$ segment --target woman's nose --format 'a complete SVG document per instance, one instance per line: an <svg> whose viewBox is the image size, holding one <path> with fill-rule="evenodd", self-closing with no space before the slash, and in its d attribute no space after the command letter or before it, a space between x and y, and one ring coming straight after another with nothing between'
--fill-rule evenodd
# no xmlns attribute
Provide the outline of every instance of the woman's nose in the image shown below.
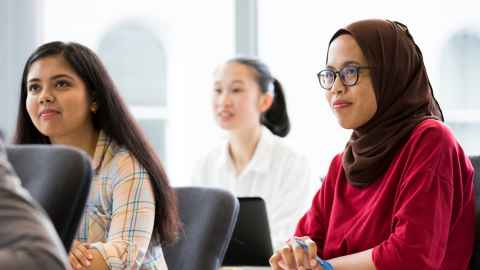
<svg viewBox="0 0 480 270"><path fill-rule="evenodd" d="M336 77L331 89L332 93L339 94L345 91L346 89L346 88L341 79L340 76L336 76Z"/></svg>
<svg viewBox="0 0 480 270"><path fill-rule="evenodd" d="M51 92L47 89L43 89L40 95L39 102L40 100L40 104L42 104L53 103L55 100L54 94L53 96Z"/></svg>
<svg viewBox="0 0 480 270"><path fill-rule="evenodd" d="M219 101L219 105L226 106L230 105L231 103L231 97L227 94L224 93L220 96Z"/></svg>

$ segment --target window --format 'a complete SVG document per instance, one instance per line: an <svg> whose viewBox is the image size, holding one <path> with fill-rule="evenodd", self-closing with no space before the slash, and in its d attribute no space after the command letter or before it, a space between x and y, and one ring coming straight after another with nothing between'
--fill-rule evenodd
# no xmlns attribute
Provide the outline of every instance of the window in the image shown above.
<svg viewBox="0 0 480 270"><path fill-rule="evenodd" d="M98 53L101 57L126 103L133 114L145 132L148 139L153 145L162 160L166 161L165 144L165 132L167 119L166 80L166 54L161 42L151 30L140 23L132 22L126 22L118 25L104 35L100 40L98 49Z"/></svg>
<svg viewBox="0 0 480 270"><path fill-rule="evenodd" d="M480 134L480 76L480 49L480 36L479 32L473 30L465 29L453 34L448 41L444 49L440 64L440 85L438 95L440 103L443 109L446 122L452 129L468 155L480 154L480 144L478 138Z"/></svg>

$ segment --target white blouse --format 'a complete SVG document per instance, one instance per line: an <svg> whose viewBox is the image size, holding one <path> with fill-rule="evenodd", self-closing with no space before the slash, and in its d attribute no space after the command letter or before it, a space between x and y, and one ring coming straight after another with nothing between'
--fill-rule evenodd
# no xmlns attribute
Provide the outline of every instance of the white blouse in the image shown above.
<svg viewBox="0 0 480 270"><path fill-rule="evenodd" d="M238 197L261 197L265 200L274 249L278 249L293 235L297 222L306 211L311 203L314 192L319 188L320 182L316 184L314 180L310 178L310 169L306 158L293 151L285 145L281 138L271 133L267 128L263 127L260 140L250 161L238 176L235 175L235 169L228 150L228 141L224 142L210 152L202 159L198 161L192 175L192 183L196 186L214 187L229 190Z"/></svg>

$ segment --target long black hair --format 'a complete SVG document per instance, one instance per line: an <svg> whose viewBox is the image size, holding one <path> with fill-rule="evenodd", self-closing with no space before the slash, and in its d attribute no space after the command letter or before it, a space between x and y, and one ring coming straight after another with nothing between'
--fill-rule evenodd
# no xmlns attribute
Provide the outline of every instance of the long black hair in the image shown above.
<svg viewBox="0 0 480 270"><path fill-rule="evenodd" d="M148 172L155 196L155 209L154 239L166 243L174 241L180 226L175 194L169 183L167 176L158 157L155 153L152 146L147 142L145 136L128 110L106 69L96 54L88 48L80 44L72 42L68 43L56 41L41 45L28 59L25 65L22 77L20 98L16 129L14 137L14 144L50 144L49 138L38 131L28 114L26 109L27 87L27 76L33 63L42 58L59 55L63 57L85 84L91 100L96 102L98 110L91 116L95 130L102 130L117 143L128 150Z"/></svg>
<svg viewBox="0 0 480 270"><path fill-rule="evenodd" d="M287 136L290 130L290 122L287 111L283 87L279 81L273 77L267 65L257 59L242 57L237 57L226 62L229 63L236 63L244 65L250 68L255 72L257 84L260 86L262 93L266 93L270 91L273 91L274 98L271 107L265 112L261 116L260 122L270 130L274 134L281 137Z"/></svg>

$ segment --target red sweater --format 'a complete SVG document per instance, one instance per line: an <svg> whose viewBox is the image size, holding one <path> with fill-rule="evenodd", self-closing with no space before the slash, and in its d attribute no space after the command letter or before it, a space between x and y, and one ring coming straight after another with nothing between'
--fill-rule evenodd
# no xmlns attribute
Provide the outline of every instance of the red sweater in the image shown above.
<svg viewBox="0 0 480 270"><path fill-rule="evenodd" d="M373 248L372 258L377 270L418 269L467 270L472 252L474 240L474 208L473 167L449 129L441 122L434 120L425 120L417 126L404 146L400 150L383 176L375 182L365 187L353 187L346 179L342 165L342 154L337 155L333 160L322 186L314 198L311 208L298 223L295 236L308 236L318 244L318 256L328 259L358 252Z"/></svg>

